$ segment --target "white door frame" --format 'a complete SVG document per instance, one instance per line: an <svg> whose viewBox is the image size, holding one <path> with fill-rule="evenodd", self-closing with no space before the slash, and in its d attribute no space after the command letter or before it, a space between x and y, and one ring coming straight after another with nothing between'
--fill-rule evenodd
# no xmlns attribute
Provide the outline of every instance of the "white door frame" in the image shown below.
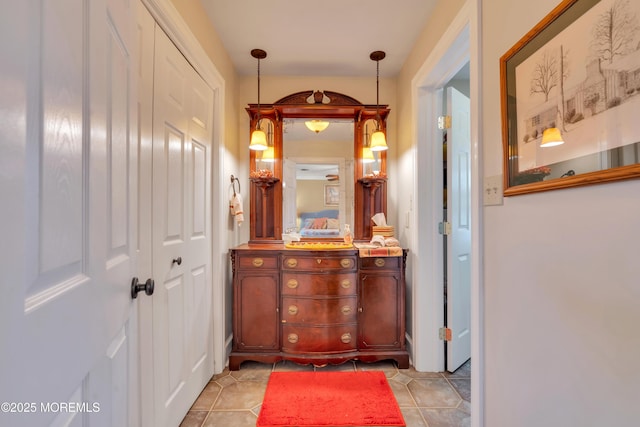
<svg viewBox="0 0 640 427"><path fill-rule="evenodd" d="M471 384L471 426L479 427L483 426L483 346L482 327L483 323L482 300L482 207L481 203L482 173L480 74L480 0L467 0L412 80L413 118L416 146L414 188L427 186L427 191L417 191L413 222L417 228L417 238L413 243L416 252L422 261L414 265L412 281L413 285L413 364L419 371L443 371L445 365L443 345L438 336L438 328L442 327L444 310L443 287L443 244L437 225L442 216L443 185L442 178L442 146L432 142L441 140L441 132L437 127L436 118L442 111L443 87L465 63L470 62L471 138L471 222L472 226L471 249L471 325L472 329L471 350L472 365Z"/></svg>
<svg viewBox="0 0 640 427"><path fill-rule="evenodd" d="M211 200L212 230L223 230L227 228L226 220L227 204L220 201L227 199L228 180L223 179L225 151L222 143L224 134L224 120L225 86L224 80L170 0L141 0L158 24L164 31L197 72L213 90L214 95L212 149L211 169L212 189ZM227 281L228 263L226 239L213 239L212 244L212 286L213 350L214 373L221 373L225 366L227 357L225 334L225 290Z"/></svg>

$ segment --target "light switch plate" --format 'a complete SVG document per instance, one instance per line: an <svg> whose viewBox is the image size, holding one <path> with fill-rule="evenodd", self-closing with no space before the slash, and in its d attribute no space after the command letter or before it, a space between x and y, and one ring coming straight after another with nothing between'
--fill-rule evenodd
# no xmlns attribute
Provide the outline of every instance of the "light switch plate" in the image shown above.
<svg viewBox="0 0 640 427"><path fill-rule="evenodd" d="M494 176L484 178L483 197L483 201L485 206L496 205L503 205L503 196L502 175L496 175Z"/></svg>

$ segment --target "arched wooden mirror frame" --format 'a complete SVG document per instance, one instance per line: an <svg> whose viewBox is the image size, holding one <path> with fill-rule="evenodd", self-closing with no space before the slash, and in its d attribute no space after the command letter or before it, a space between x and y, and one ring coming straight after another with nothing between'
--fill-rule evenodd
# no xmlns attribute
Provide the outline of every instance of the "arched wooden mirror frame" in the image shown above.
<svg viewBox="0 0 640 427"><path fill-rule="evenodd" d="M320 118L353 119L354 123L354 217L354 237L357 241L370 239L372 235L371 215L380 212L387 213L386 198L386 151L380 152L380 172L378 176L363 176L362 154L364 145L364 126L367 120L380 116L380 127L386 134L386 120L390 111L387 105L366 105L347 95L330 91L315 91L311 90L291 94L271 104L250 104L246 109L250 117L250 129L254 129L259 119L270 119L273 124L274 163L270 172L261 171L258 165L259 157L250 149L250 243L280 242L282 237L282 227L283 121L288 118Z"/></svg>

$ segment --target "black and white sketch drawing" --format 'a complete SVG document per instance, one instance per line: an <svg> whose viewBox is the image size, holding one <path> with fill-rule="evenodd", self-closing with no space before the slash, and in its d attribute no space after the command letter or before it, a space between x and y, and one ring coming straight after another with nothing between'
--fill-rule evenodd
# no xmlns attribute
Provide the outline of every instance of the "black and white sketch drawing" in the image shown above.
<svg viewBox="0 0 640 427"><path fill-rule="evenodd" d="M640 141L640 127L637 122L640 109L640 2L633 0L602 0L577 19L515 67L517 126L518 170L522 171L573 159ZM555 126L561 130L565 144L551 148L539 148L543 130Z"/></svg>

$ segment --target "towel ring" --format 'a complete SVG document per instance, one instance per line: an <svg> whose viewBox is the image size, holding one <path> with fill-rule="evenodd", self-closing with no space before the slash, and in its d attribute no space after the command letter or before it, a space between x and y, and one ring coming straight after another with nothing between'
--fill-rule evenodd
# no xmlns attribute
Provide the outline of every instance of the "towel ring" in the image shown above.
<svg viewBox="0 0 640 427"><path fill-rule="evenodd" d="M231 181L233 189L233 194L235 197L238 192L239 194L241 191L240 183L239 179L232 174L230 178L231 178ZM238 187L237 193L236 192L235 184L237 181Z"/></svg>

